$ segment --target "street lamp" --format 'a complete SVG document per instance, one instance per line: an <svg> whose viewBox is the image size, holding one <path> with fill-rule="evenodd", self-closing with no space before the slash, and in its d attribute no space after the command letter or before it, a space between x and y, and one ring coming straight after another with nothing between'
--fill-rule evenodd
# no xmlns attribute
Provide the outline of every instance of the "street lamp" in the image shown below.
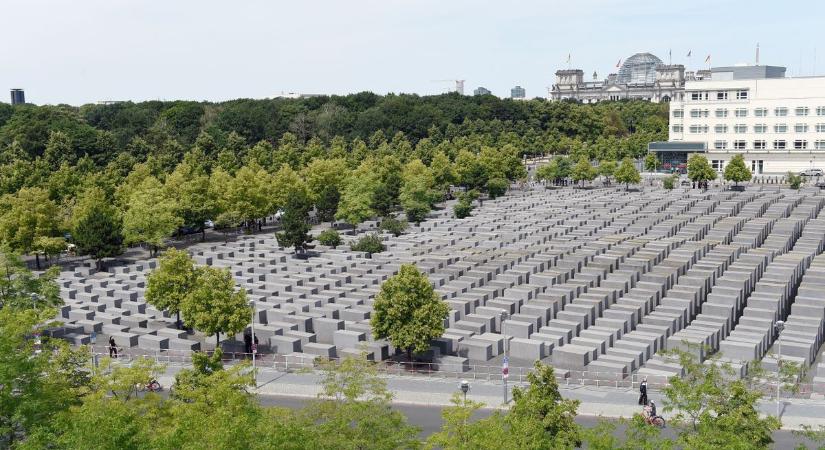
<svg viewBox="0 0 825 450"><path fill-rule="evenodd" d="M504 339L504 356L502 366L503 394L504 404L506 405L508 402L508 392L507 381L509 377L509 356L508 358L509 342L505 329L505 321L510 315L504 310L501 315L501 332Z"/></svg>
<svg viewBox="0 0 825 450"><path fill-rule="evenodd" d="M460 384L460 388L463 393L464 397L464 401L466 404L467 398L467 394L470 388L469 383L467 380L462 380Z"/></svg>
<svg viewBox="0 0 825 450"><path fill-rule="evenodd" d="M256 304L255 300L251 300L250 303L252 310L251 330L252 336L252 343L251 347L252 357L253 375L255 378L255 387L257 387L257 375L255 374L257 346L255 342L255 334L254 325L256 313Z"/></svg>
<svg viewBox="0 0 825 450"><path fill-rule="evenodd" d="M780 335L784 328L784 321L777 321L774 326L777 338L778 349L777 364L777 370L776 405L777 411L776 415L778 419L780 415L780 398L781 376L781 342Z"/></svg>

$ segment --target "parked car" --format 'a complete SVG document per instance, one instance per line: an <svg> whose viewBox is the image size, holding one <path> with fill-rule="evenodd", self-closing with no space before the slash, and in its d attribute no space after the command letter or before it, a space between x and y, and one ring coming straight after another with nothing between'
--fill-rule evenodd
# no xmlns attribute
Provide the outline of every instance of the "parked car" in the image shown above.
<svg viewBox="0 0 825 450"><path fill-rule="evenodd" d="M212 220L208 220L204 222L204 227L208 229L213 228L215 226L213 221Z"/></svg>
<svg viewBox="0 0 825 450"><path fill-rule="evenodd" d="M799 173L800 176L811 177L819 177L824 175L823 170L818 168L814 169L813 168L811 169L807 169Z"/></svg>

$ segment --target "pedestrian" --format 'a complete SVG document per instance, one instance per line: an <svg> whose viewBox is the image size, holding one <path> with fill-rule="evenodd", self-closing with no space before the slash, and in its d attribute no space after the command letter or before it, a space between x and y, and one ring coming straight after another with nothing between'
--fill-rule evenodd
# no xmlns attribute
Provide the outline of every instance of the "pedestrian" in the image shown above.
<svg viewBox="0 0 825 450"><path fill-rule="evenodd" d="M117 358L118 354L116 344L114 339L111 335L109 338L109 357L112 358Z"/></svg>
<svg viewBox="0 0 825 450"><path fill-rule="evenodd" d="M247 354L251 354L252 352L252 337L250 333L245 331L244 336L244 342L245 348L244 352Z"/></svg>
<svg viewBox="0 0 825 450"><path fill-rule="evenodd" d="M641 383L640 386L640 393L639 402L638 400L639 405L647 405L648 401L647 390L647 380L648 379L644 378Z"/></svg>

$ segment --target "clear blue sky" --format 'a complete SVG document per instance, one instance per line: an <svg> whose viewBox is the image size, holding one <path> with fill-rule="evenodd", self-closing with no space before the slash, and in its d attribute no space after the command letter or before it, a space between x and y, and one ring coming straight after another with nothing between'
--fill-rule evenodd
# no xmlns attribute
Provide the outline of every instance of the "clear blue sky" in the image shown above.
<svg viewBox="0 0 825 450"><path fill-rule="evenodd" d="M671 48L674 62L700 69L709 53L715 66L754 61L755 43L760 42L762 64L787 65L789 75L813 73L815 48L819 54L816 73L825 74L825 40L821 31L825 17L825 1L765 0L565 0L524 1L448 0L144 0L2 0L0 35L0 100L9 101L8 88L23 87L30 102L79 104L101 100L185 99L220 100L242 97L263 98L286 92L341 94L362 91L432 94L444 91L450 83L435 83L430 80L464 78L467 92L481 85L504 97L516 83L526 88L528 97L545 96L556 70L567 67L567 54L572 54L572 66L583 69L588 79L596 70L600 77L615 69L617 61L637 52L650 51L666 61ZM693 57L690 62L684 57L690 49Z"/></svg>

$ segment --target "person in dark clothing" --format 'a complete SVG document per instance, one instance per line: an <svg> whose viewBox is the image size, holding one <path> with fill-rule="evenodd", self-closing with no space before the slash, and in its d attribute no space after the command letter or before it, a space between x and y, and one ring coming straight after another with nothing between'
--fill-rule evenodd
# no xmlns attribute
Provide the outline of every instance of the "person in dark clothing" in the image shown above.
<svg viewBox="0 0 825 450"><path fill-rule="evenodd" d="M259 346L259 341L257 335L254 335L253 338L255 351L257 354L258 344Z"/></svg>
<svg viewBox="0 0 825 450"><path fill-rule="evenodd" d="M247 332L247 333L244 334L244 342L245 348L244 352L248 354L252 354L252 338L251 334Z"/></svg>
<svg viewBox="0 0 825 450"><path fill-rule="evenodd" d="M651 411L651 418L655 418L657 415L657 409L655 404L652 400L650 403Z"/></svg>
<svg viewBox="0 0 825 450"><path fill-rule="evenodd" d="M645 377L640 384L640 391L639 404L642 405L647 405L648 401L647 390L647 381Z"/></svg>
<svg viewBox="0 0 825 450"><path fill-rule="evenodd" d="M111 335L109 338L109 354L110 358L117 358L118 354L116 344L114 339Z"/></svg>

